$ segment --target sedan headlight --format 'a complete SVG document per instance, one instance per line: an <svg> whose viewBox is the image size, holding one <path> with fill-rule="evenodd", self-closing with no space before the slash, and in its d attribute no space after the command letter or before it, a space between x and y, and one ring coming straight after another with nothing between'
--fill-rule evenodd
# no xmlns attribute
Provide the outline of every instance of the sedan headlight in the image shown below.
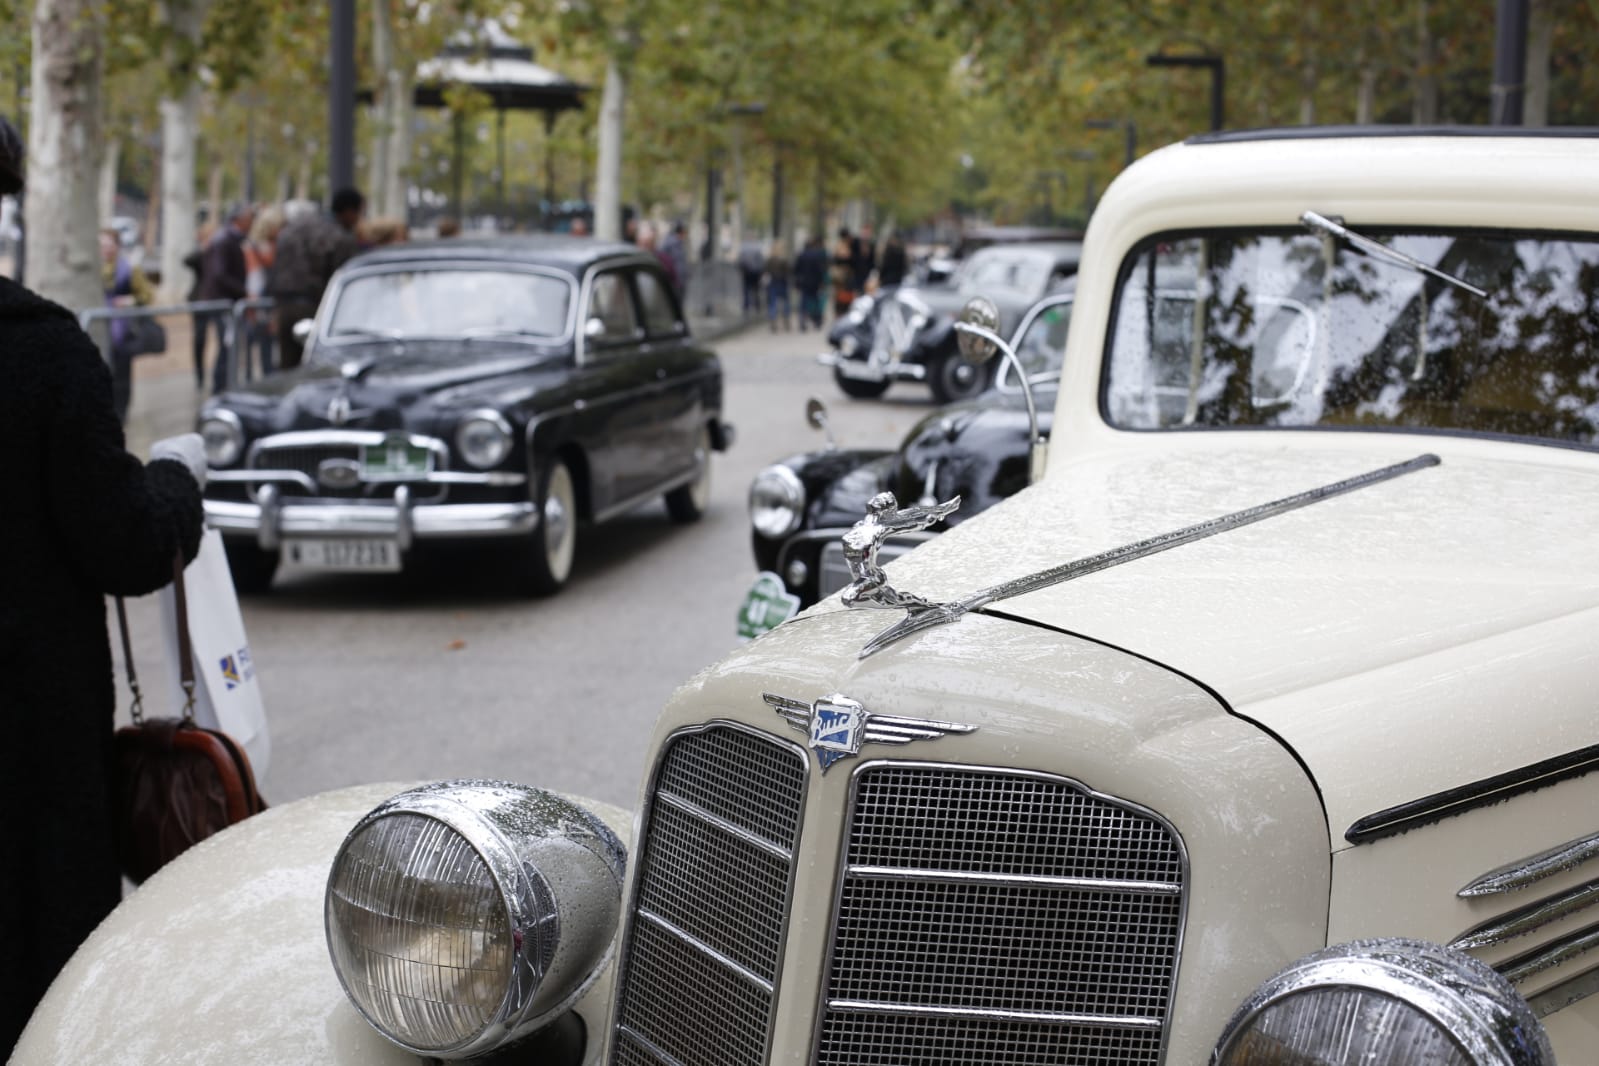
<svg viewBox="0 0 1599 1066"><path fill-rule="evenodd" d="M767 467L758 474L751 484L749 499L749 508L752 525L759 534L770 539L786 537L800 526L805 504L805 489L798 476L788 467L779 464Z"/></svg>
<svg viewBox="0 0 1599 1066"><path fill-rule="evenodd" d="M871 312L877 299L870 295L862 295L857 297L851 302L850 307L845 316L846 321L857 324L863 322Z"/></svg>
<svg viewBox="0 0 1599 1066"><path fill-rule="evenodd" d="M499 465L510 453L513 443L510 426L498 412L486 409L472 412L458 426L455 439L458 452L467 463L480 469L487 469Z"/></svg>
<svg viewBox="0 0 1599 1066"><path fill-rule="evenodd" d="M203 441L208 463L211 467L222 468L230 466L237 461L242 453L245 439L241 421L233 412L223 409L218 409L202 414L198 429Z"/></svg>
<svg viewBox="0 0 1599 1066"><path fill-rule="evenodd" d="M1214 1066L1415 1066L1552 1066L1554 1058L1541 1025L1512 985L1487 965L1456 950L1421 941L1386 939L1356 942L1326 949L1297 961L1263 984L1227 1025L1213 1059Z"/></svg>
<svg viewBox="0 0 1599 1066"><path fill-rule="evenodd" d="M556 1020L588 988L609 956L618 918L625 857L622 844L597 816L555 795L523 786L494 782L450 782L424 786L398 795L366 815L347 836L334 862L325 897L326 931L335 971L354 1006L379 1033L416 1055L449 1058L477 1055Z"/></svg>

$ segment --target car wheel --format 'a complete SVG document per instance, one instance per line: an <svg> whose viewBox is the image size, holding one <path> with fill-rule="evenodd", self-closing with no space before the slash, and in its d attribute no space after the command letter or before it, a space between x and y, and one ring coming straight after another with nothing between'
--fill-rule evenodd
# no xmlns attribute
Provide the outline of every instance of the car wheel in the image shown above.
<svg viewBox="0 0 1599 1066"><path fill-rule="evenodd" d="M985 366L969 363L955 352L949 352L935 361L930 368L929 381L935 401L942 404L971 399L984 391L988 383L988 370Z"/></svg>
<svg viewBox="0 0 1599 1066"><path fill-rule="evenodd" d="M853 398L874 399L882 396L887 390L890 383L886 381L868 381L848 377L835 368L834 374L836 383L845 394Z"/></svg>
<svg viewBox="0 0 1599 1066"><path fill-rule="evenodd" d="M266 551L252 543L233 540L224 540L224 551L236 591L243 594L261 594L269 591L280 561L280 553L276 551Z"/></svg>
<svg viewBox="0 0 1599 1066"><path fill-rule="evenodd" d="M542 476L538 495L540 516L525 553L524 584L530 593L542 596L555 593L565 584L571 573L575 556L578 514L574 479L567 463L558 458L551 461Z"/></svg>
<svg viewBox="0 0 1599 1066"><path fill-rule="evenodd" d="M695 522L702 517L709 507L711 490L711 458L712 446L709 428L702 425L696 445L695 456L698 469L694 479L688 483L665 494L665 502L669 515L674 522L684 524Z"/></svg>

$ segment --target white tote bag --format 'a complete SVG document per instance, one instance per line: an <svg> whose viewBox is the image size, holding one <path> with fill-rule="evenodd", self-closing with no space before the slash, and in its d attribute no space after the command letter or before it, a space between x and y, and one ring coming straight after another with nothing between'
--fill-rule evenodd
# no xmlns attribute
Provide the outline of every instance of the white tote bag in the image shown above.
<svg viewBox="0 0 1599 1066"><path fill-rule="evenodd" d="M198 725L221 730L245 749L258 782L266 777L270 760L270 741L259 682L219 532L207 528L198 554L184 571L196 687L195 717ZM171 707L182 708L183 698L178 667L179 656L174 592L170 584L160 593Z"/></svg>

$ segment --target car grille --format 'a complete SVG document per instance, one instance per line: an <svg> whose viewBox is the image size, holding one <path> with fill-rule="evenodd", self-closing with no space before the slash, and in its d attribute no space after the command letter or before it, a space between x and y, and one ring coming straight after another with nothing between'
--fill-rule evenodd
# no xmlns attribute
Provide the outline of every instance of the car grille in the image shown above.
<svg viewBox="0 0 1599 1066"><path fill-rule="evenodd" d="M853 579L844 556L842 544L836 538L824 544L819 557L818 599L826 597L850 584ZM906 541L891 538L882 545L877 557L879 565L883 565L907 553L922 543L923 539Z"/></svg>
<svg viewBox="0 0 1599 1066"><path fill-rule="evenodd" d="M1182 931L1185 861L1176 835L1153 815L1050 775L887 762L861 770L855 786L816 1061L821 1066L915 1062L1038 1064L1159 1063Z"/></svg>
<svg viewBox="0 0 1599 1066"><path fill-rule="evenodd" d="M617 1030L611 1056L613 1066L728 1066L764 1063L768 1045L799 833L806 767L803 749L730 724L675 735L663 749L639 851L639 870L618 997Z"/></svg>
<svg viewBox="0 0 1599 1066"><path fill-rule="evenodd" d="M359 443L331 442L325 444L264 446L255 451L250 464L253 469L268 470L292 470L307 474L318 487L315 495L332 499L392 498L395 485L390 483L358 484L345 488L332 488L320 481L318 474L321 463L331 459L342 459L360 463L363 451ZM447 486L412 483L412 500L416 502L434 502L443 498L447 490ZM304 486L280 482L280 492L286 497L307 496Z"/></svg>

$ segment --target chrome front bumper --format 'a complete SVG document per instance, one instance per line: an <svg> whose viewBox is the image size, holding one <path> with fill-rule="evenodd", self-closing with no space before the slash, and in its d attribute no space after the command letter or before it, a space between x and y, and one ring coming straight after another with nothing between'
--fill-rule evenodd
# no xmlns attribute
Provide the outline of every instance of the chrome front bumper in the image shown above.
<svg viewBox="0 0 1599 1066"><path fill-rule="evenodd" d="M849 379L875 382L904 380L926 381L927 369L923 364L902 362L898 360L886 361L848 357L835 350L821 353L816 357L819 364L831 367L841 375Z"/></svg>
<svg viewBox="0 0 1599 1066"><path fill-rule="evenodd" d="M397 486L391 499L383 502L311 501L283 502L276 485L265 485L256 492L254 502L204 500L207 523L226 536L250 535L263 550L276 550L285 537L393 539L403 551L419 539L444 539L512 536L531 533L538 525L538 511L531 501L472 504L413 504L409 487Z"/></svg>

